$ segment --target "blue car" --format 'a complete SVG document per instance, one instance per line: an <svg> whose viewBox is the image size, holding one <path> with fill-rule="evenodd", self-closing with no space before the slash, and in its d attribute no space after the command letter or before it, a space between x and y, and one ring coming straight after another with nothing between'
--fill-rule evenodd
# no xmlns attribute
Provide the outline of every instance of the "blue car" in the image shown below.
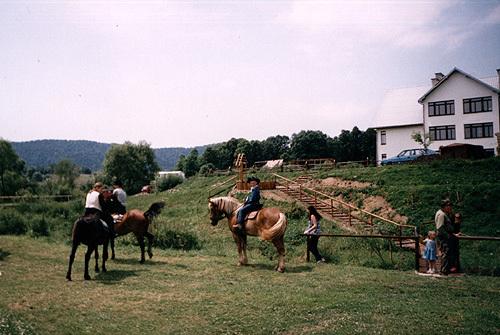
<svg viewBox="0 0 500 335"><path fill-rule="evenodd" d="M385 165L398 164L414 161L422 157L427 156L433 156L438 155L438 152L434 151L430 149L424 149L421 148L417 149L410 149L404 150L394 157L388 158L381 161L381 165Z"/></svg>

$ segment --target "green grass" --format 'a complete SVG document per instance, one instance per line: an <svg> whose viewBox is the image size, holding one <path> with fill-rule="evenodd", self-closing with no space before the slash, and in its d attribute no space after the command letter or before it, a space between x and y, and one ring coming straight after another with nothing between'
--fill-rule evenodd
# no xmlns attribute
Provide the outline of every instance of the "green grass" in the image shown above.
<svg viewBox="0 0 500 335"><path fill-rule="evenodd" d="M235 256L208 256L195 251L187 252L157 250L154 258L143 265L139 264L135 248L121 247L118 260L108 262L108 273L91 274L94 280L83 282L83 250L79 250L74 266L74 282L67 282L64 278L69 247L63 244L25 237L0 236L3 253L9 253L0 264L1 277L0 282L0 332L5 333L68 334L139 333L162 334L278 334L320 334L387 333L446 334L497 333L500 329L500 278L492 277L433 278L416 276L412 271L405 272L328 264L321 265L307 264L299 260L289 261L285 275L273 272L274 262L258 255L252 255L251 266L237 268Z"/></svg>

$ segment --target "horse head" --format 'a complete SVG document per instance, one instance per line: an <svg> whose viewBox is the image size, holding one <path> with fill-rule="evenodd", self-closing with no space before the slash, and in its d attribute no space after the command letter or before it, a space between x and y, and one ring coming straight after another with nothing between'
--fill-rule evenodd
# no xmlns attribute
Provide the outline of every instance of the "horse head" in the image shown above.
<svg viewBox="0 0 500 335"><path fill-rule="evenodd" d="M220 210L218 202L212 199L209 199L209 203L208 207L210 212L210 219L212 226L216 226L220 220L224 217L224 213Z"/></svg>

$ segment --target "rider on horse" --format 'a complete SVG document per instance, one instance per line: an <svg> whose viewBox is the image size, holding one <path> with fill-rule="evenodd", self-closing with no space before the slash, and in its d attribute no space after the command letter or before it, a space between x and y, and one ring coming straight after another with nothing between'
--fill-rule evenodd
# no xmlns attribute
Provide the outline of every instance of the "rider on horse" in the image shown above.
<svg viewBox="0 0 500 335"><path fill-rule="evenodd" d="M246 215L253 211L260 210L262 207L260 203L259 204L260 198L260 190L259 186L260 182L260 179L256 177L250 177L247 179L247 183L250 183L251 189L251 193L247 196L243 205L240 209L237 214L237 223L232 228L237 228L240 232L244 232L243 225Z"/></svg>
<svg viewBox="0 0 500 335"><path fill-rule="evenodd" d="M113 189L114 187L113 194L114 198L117 200L116 209L116 214L120 214L122 215L126 213L126 203L127 195L125 191L123 189L123 185L121 181L120 180L116 180L113 184Z"/></svg>
<svg viewBox="0 0 500 335"><path fill-rule="evenodd" d="M94 186L89 192L86 197L85 209L84 216L94 216L104 221L109 229L111 235L115 236L112 217L104 210L106 207L106 201L103 193L108 191L101 182L97 182Z"/></svg>

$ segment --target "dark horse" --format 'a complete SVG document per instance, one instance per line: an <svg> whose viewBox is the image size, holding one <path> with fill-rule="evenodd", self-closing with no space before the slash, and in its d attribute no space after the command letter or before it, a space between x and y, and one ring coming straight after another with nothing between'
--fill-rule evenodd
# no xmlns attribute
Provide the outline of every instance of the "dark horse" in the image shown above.
<svg viewBox="0 0 500 335"><path fill-rule="evenodd" d="M66 278L71 281L71 271L77 249L80 243L87 245L87 250L85 256L85 266L84 279L87 280L91 279L88 270L89 261L92 253L95 251L95 256L96 262L94 271L99 272L98 261L98 253L97 249L98 245L103 245L102 271L106 272L105 262L108 258L108 242L113 239L109 231L100 219L94 216L80 218L74 223L72 233L72 246ZM134 209L126 213L121 221L117 222L114 227L115 232L119 235L124 235L130 232L134 232L138 240L141 247L141 263L144 263L144 236L147 236L149 241L148 252L149 256L152 257L151 246L153 235L147 231L153 217L159 214L165 203L163 202L157 202L152 204L146 212ZM113 209L111 204L107 202L105 211L112 212Z"/></svg>
<svg viewBox="0 0 500 335"><path fill-rule="evenodd" d="M95 271L99 273L98 258L98 245L103 245L102 271L106 272L105 264L108 257L108 244L111 237L110 230L106 227L104 222L98 216L92 215L93 216L82 217L76 220L73 226L72 233L72 248L69 260L69 264L66 279L71 281L71 271L77 249L80 243L87 245L87 250L85 254L85 265L84 280L91 280L88 269L91 254L95 251Z"/></svg>
<svg viewBox="0 0 500 335"><path fill-rule="evenodd" d="M154 237L148 230L149 227L154 217L160 214L161 210L166 204L163 202L154 202L146 212L144 212L138 209L133 209L125 213L122 218L118 219L114 225L114 229L117 236L122 236L132 232L136 237L141 249L141 258L140 263L145 263L145 243L144 238L146 237L148 241L148 247L147 251L149 258L153 258L152 249L152 245ZM113 197L110 201L109 211L110 210L112 214L117 212L114 206L118 202ZM111 238L111 247L112 259L115 259L114 238Z"/></svg>

